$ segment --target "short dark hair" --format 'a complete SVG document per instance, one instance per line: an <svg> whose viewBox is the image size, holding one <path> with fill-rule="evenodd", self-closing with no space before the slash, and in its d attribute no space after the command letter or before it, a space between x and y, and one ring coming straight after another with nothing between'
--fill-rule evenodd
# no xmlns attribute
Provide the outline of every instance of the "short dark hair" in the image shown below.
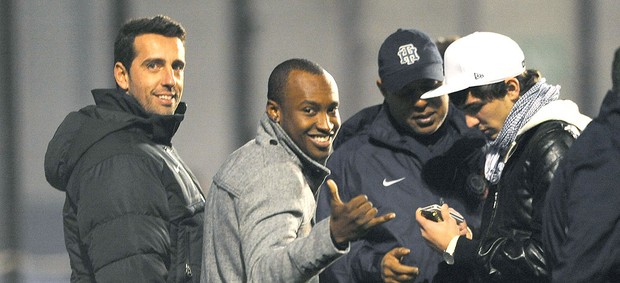
<svg viewBox="0 0 620 283"><path fill-rule="evenodd" d="M451 44L455 41L461 37L457 35L452 35L450 36L444 37L440 37L435 40L435 44L437 47L442 58L443 59L444 59L444 55L446 50L450 44Z"/></svg>
<svg viewBox="0 0 620 283"><path fill-rule="evenodd" d="M450 94L450 99L455 106L462 106L465 102L467 98L467 94L471 93L473 97L479 98L484 101L489 101L497 98L498 99L504 97L507 93L507 87L504 81L499 82L487 85L472 87ZM516 77L520 85L520 95L522 95L526 92L542 78L542 74L538 70L530 69L517 76Z"/></svg>
<svg viewBox="0 0 620 283"><path fill-rule="evenodd" d="M181 25L165 15L159 15L151 18L143 18L131 20L124 24L121 28L116 38L114 45L114 63L119 62L129 71L133 60L134 60L136 55L134 43L136 36L152 33L162 35L168 37L178 37L184 44L185 42L186 31Z"/></svg>
<svg viewBox="0 0 620 283"><path fill-rule="evenodd" d="M268 82L268 87L267 98L278 103L281 103L284 96L284 92L286 88L289 74L293 70L300 70L317 75L321 75L326 71L320 65L306 59L293 58L285 61L276 66L270 75Z"/></svg>

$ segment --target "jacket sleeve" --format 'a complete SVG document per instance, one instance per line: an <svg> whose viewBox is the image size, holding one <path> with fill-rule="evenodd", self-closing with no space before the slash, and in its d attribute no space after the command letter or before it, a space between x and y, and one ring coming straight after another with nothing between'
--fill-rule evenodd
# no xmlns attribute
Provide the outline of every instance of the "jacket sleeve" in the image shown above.
<svg viewBox="0 0 620 283"><path fill-rule="evenodd" d="M351 243L350 252L324 270L320 275L320 282L352 282L382 282L380 264L386 251L377 250L365 240L359 240Z"/></svg>
<svg viewBox="0 0 620 283"><path fill-rule="evenodd" d="M315 276L324 268L342 255L345 251L338 250L332 242L330 234L329 218L319 222L311 228L311 221L316 205L315 199L310 189L305 185L304 178L300 171L290 169L291 165L287 163L270 165L256 174L257 178L253 182L246 195L239 199L239 204L237 208L240 230L241 248L248 275L248 282L304 282Z"/></svg>
<svg viewBox="0 0 620 283"><path fill-rule="evenodd" d="M397 245L396 240L391 237L387 237L377 241L373 241L373 244L363 238L350 244L350 251L340 259L332 264L320 274L320 282L382 282L380 264L383 257L389 250ZM347 155L342 152L334 153L328 162L328 166L332 171L332 175L328 176L328 179L333 179L338 186L339 195L343 202L347 202L360 193L357 189L360 187L357 183L359 179L352 171L353 166L343 165L343 163L350 162L356 163L347 159ZM318 204L316 216L318 221L329 217L331 213L331 205L330 207L331 194L325 182L320 189L318 197Z"/></svg>
<svg viewBox="0 0 620 283"><path fill-rule="evenodd" d="M130 154L122 154L106 159L79 175L79 194L77 198L77 219L81 241L88 255L97 282L165 282L169 263L170 242L167 225L167 198L164 186L160 179L164 165L155 163L152 159Z"/></svg>
<svg viewBox="0 0 620 283"><path fill-rule="evenodd" d="M610 130L606 128L601 128L600 135L589 135L584 143L588 145L586 151L582 145L580 154L575 158L569 160L569 165L561 168L572 168L563 172L562 178L554 181L554 188L559 184L565 186L556 188L564 192L566 206L564 212L567 220L561 232L566 233L564 242L553 243L557 249L554 254L557 262L552 267L552 282L611 282L617 279L620 274L620 228L618 224L620 217L620 195L618 191L618 176L620 176L620 152L614 142L609 139Z"/></svg>
<svg viewBox="0 0 620 283"><path fill-rule="evenodd" d="M520 282L543 281L548 280L548 270L544 257L544 249L542 243L542 214L546 194L557 169L559 163L566 154L575 139L570 132L566 131L561 127L539 130L526 147L523 153L527 159L524 163L524 180L517 185L512 184L513 188L519 186L518 190L531 197L531 211L524 207L515 206L510 209L522 210L529 215L524 217L530 217L529 227L520 227L520 229L514 229L512 235L490 238L483 235L478 248L477 259L469 262L478 262L478 268L483 268L482 273L488 276L488 281L511 281ZM455 253L455 262L460 258L465 260L472 259L471 254L471 244L464 244L464 239L459 239ZM457 256L457 253L466 253L470 256ZM489 196L489 201L494 201L493 196ZM505 218L501 221L511 221Z"/></svg>
<svg viewBox="0 0 620 283"><path fill-rule="evenodd" d="M383 257L395 242L375 243L375 245L386 246L384 249L378 250L365 240L361 239L351 243L349 252L320 273L320 282L382 282L380 264ZM329 190L325 184L320 189L318 200L317 217L317 221L330 218L331 209L329 202L331 197ZM339 194L344 203L350 199L347 191L343 191L344 186L338 186Z"/></svg>
<svg viewBox="0 0 620 283"><path fill-rule="evenodd" d="M91 268L91 265L83 246L80 244L80 240L76 217L77 217L75 206L67 195L63 210L63 221L65 241L70 260L70 264L72 272L71 277L71 282L95 282Z"/></svg>

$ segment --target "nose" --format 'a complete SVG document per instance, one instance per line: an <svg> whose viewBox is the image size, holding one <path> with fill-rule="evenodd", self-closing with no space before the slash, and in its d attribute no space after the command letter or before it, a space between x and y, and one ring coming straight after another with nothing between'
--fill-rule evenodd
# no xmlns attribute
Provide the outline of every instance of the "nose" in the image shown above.
<svg viewBox="0 0 620 283"><path fill-rule="evenodd" d="M414 104L414 107L418 109L422 109L422 110L428 105L429 101L425 99L417 99Z"/></svg>
<svg viewBox="0 0 620 283"><path fill-rule="evenodd" d="M323 114L318 115L316 126L318 130L325 132L329 132L333 129L334 125L334 124L331 120L329 114L325 113Z"/></svg>
<svg viewBox="0 0 620 283"><path fill-rule="evenodd" d="M476 127L480 124L480 120L476 117L471 115L465 115L466 125L470 128Z"/></svg>
<svg viewBox="0 0 620 283"><path fill-rule="evenodd" d="M167 67L163 72L162 85L166 86L170 88L174 87L176 85L176 81L174 69L171 67Z"/></svg>

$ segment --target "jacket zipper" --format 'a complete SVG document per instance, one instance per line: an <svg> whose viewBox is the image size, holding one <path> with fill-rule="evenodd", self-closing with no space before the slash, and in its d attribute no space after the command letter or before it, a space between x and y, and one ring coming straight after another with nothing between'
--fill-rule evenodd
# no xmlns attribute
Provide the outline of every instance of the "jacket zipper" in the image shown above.
<svg viewBox="0 0 620 283"><path fill-rule="evenodd" d="M498 181L494 195L494 199L491 218L489 219L489 223L483 236L484 238L488 235L493 224L496 216L498 201L498 197L500 190L499 182ZM502 161L505 165L508 161L508 160L516 150L517 142L513 141L510 146L505 156ZM501 180L501 175L500 178Z"/></svg>
<svg viewBox="0 0 620 283"><path fill-rule="evenodd" d="M490 217L488 226L486 228L485 232L480 239L482 240L488 236L495 219L497 210L498 198L499 190L499 186L497 186L494 195L494 199L492 213L491 217ZM478 252L481 256L482 255L486 254L486 252L483 253L481 247L482 247L482 243L481 241L481 246ZM490 246L494 246L494 244Z"/></svg>
<svg viewBox="0 0 620 283"><path fill-rule="evenodd" d="M173 170L177 171L177 174L184 174L188 180L192 180L188 173L186 172L184 167L180 163L177 158L172 152L172 148L168 146L164 146L163 148L166 153L172 160L176 168L170 168ZM190 252L191 248L190 241L190 232L185 230L186 234L185 239L186 249L187 253L185 259L185 275L186 279L190 279L193 275L190 264ZM181 229L182 225L180 222L179 229ZM194 185L192 183L188 185Z"/></svg>
<svg viewBox="0 0 620 283"><path fill-rule="evenodd" d="M190 242L190 232L188 231L186 231L186 244L187 252L185 266L185 274L187 279L192 278L192 272L191 268L189 264L190 260L190 249L191 251Z"/></svg>

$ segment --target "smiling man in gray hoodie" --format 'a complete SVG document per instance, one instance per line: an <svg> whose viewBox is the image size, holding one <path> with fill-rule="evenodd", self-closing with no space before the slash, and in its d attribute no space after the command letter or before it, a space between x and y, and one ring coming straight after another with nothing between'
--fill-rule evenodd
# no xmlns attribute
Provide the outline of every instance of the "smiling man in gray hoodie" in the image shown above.
<svg viewBox="0 0 620 283"><path fill-rule="evenodd" d="M267 110L260 122L256 138L231 154L214 178L207 197L205 224L202 282L318 282L317 274L348 251L350 242L365 234L369 229L395 217L393 212L376 217L377 211L364 195L359 196L346 203L341 203L334 181L328 181L332 196L332 215L319 223L313 221L316 206L315 197L317 190L329 173L325 163L332 150L332 142L340 126L337 86L332 76L319 65L304 59L290 59L277 66L269 77Z"/></svg>

